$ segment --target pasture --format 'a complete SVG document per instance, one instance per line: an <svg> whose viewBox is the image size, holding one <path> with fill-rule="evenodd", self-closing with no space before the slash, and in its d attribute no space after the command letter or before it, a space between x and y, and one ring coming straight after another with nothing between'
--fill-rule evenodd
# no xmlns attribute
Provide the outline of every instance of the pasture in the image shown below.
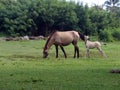
<svg viewBox="0 0 120 90"><path fill-rule="evenodd" d="M59 55L57 59L55 57L55 49L53 45L50 49L48 58L44 59L42 57L43 48L45 43L45 40L39 40L41 41L35 40L36 41L31 40L29 41L16 41L0 42L0 90L120 90L120 74L110 73L111 70L116 69L120 69L120 42L108 43L106 44L108 45L103 45L102 47L107 56L107 58L102 57L96 49L90 50L90 58L86 58L85 55L85 46L83 42L81 41L78 43L80 51L80 58L73 58L74 49L72 44L64 48L67 54L68 59L65 59L63 54L61 50L59 48Z"/></svg>

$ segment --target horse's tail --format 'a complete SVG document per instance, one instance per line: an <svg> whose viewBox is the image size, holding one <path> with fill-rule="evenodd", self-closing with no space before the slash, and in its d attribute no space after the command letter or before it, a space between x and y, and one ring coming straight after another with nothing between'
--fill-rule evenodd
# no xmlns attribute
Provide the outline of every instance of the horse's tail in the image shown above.
<svg viewBox="0 0 120 90"><path fill-rule="evenodd" d="M79 35L82 40L85 41L85 39L84 35L80 32L78 32Z"/></svg>

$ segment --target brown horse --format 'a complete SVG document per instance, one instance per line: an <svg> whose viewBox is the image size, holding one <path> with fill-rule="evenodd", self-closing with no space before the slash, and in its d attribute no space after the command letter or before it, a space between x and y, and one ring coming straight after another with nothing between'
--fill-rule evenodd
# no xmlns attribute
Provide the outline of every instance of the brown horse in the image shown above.
<svg viewBox="0 0 120 90"><path fill-rule="evenodd" d="M77 53L77 57L79 57L79 47L77 45L78 42L80 37L80 33L76 31L66 31L62 32L60 31L56 31L52 33L49 37L45 45L43 52L43 58L46 58L48 56L48 52L51 46L54 45L55 45L56 49L56 58L58 58L58 47L59 45L62 50L64 54L65 58L67 58L67 56L63 47L64 46L66 46L72 43L74 47L74 59L76 57L76 53Z"/></svg>

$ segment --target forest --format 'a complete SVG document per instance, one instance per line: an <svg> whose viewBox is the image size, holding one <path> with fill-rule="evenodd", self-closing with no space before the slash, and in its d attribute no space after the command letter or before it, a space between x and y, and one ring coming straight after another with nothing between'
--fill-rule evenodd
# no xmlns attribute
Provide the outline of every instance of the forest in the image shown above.
<svg viewBox="0 0 120 90"><path fill-rule="evenodd" d="M73 1L72 0L69 2L65 0L0 0L0 34L1 38L3 36L9 37L12 36L12 37L28 35L31 36L37 36L41 35L46 36L53 31L56 30L64 31L73 30L79 31L85 34L85 35L89 35L96 36L99 40L108 41L119 41L120 39L120 1L118 0L106 0L104 4L101 6L97 5L91 6L93 7L88 7L88 5L83 5L83 3L82 2L76 3Z"/></svg>

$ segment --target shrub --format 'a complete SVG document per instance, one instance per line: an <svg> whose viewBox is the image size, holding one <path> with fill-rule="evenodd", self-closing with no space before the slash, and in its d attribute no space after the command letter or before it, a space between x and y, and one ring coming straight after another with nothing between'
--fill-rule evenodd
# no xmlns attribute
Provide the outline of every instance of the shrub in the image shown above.
<svg viewBox="0 0 120 90"><path fill-rule="evenodd" d="M113 29L112 35L115 40L120 40L120 29L118 28L114 30Z"/></svg>
<svg viewBox="0 0 120 90"><path fill-rule="evenodd" d="M106 42L107 41L108 42L112 42L113 40L113 38L111 34L111 31L107 29L102 30L99 34L99 39Z"/></svg>

